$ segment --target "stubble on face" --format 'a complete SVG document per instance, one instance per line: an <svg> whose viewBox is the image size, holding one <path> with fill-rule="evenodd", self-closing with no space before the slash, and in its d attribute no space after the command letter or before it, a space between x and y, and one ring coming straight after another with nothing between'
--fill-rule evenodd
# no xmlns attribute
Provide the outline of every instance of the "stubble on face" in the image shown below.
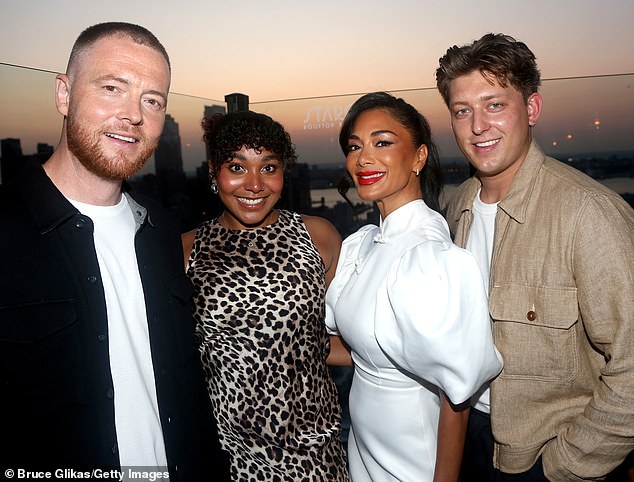
<svg viewBox="0 0 634 482"><path fill-rule="evenodd" d="M74 61L66 80L66 89L61 89L59 101L65 118L65 139L69 151L86 170L100 178L110 181L120 181L138 172L156 149L163 126L169 81L169 67L162 54L151 48L137 43L126 35L112 35L96 41ZM125 137L129 137L131 142L127 143Z"/></svg>
<svg viewBox="0 0 634 482"><path fill-rule="evenodd" d="M121 153L107 156L100 144L100 140L108 131L121 132L123 129L116 129L94 132L84 128L76 121L72 111L69 111L66 121L66 134L68 149L88 171L103 179L111 181L121 181L139 172L157 147L158 139L153 142L148 141L140 130L135 130L134 135L138 142L145 146L132 159Z"/></svg>

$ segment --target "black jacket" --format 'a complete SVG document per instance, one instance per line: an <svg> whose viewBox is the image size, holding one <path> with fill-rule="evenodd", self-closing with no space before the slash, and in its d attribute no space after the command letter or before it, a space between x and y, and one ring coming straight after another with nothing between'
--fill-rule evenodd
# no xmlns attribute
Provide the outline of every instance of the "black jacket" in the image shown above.
<svg viewBox="0 0 634 482"><path fill-rule="evenodd" d="M25 167L14 182L0 186L0 429L4 448L0 453L0 467L87 468L117 468L119 464L114 418L113 387L109 363L108 326L104 294L93 238L93 224L62 196L39 164L33 163ZM175 220L155 202L130 195L137 202L135 217L142 220L135 239L138 264L144 291L157 395L171 481L223 480L227 475L228 465L217 441L217 431L204 385L202 370L194 342L191 299L192 287L184 272L180 238Z"/></svg>

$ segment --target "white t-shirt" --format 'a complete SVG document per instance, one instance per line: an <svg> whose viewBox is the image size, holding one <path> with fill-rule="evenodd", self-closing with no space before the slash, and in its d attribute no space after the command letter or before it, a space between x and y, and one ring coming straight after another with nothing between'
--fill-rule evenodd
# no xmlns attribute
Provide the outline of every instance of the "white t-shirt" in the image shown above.
<svg viewBox="0 0 634 482"><path fill-rule="evenodd" d="M490 268L493 248L495 225L495 219L497 211L498 203L488 204L482 202L480 198L480 192L479 190L473 201L473 219L468 238L465 248L474 255L482 275L488 296L489 290ZM490 396L489 385L485 384L473 398L473 406L477 409L486 413L490 413Z"/></svg>
<svg viewBox="0 0 634 482"><path fill-rule="evenodd" d="M108 323L110 365L114 388L115 425L121 466L167 467L167 463L161 423L159 415L143 288L140 277L134 244L136 224L126 196L122 196L121 200L116 206L95 206L68 199L81 213L90 217L94 224L94 241L105 294Z"/></svg>

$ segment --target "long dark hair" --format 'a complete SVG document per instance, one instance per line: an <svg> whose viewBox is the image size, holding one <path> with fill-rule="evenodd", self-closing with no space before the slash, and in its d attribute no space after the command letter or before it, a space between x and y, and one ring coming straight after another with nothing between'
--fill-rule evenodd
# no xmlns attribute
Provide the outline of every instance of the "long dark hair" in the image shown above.
<svg viewBox="0 0 634 482"><path fill-rule="evenodd" d="M352 105L343 121L339 137L339 143L344 155L348 155L348 146L350 134L359 115L368 110L381 109L386 111L409 132L413 139L414 149L418 149L423 144L427 146L428 152L427 160L419 176L419 180L424 201L428 206L436 211L441 212L439 198L443 188L443 176L440 164L438 150L432 139L431 129L425 117L416 110L413 106L401 99L384 92L375 92L364 95ZM348 176L344 176L340 182L338 188L339 193L347 200L346 193L353 183Z"/></svg>

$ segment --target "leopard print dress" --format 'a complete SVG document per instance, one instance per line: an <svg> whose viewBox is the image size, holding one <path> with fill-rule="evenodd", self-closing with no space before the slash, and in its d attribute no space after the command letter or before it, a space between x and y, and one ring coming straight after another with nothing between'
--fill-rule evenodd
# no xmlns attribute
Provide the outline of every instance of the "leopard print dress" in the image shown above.
<svg viewBox="0 0 634 482"><path fill-rule="evenodd" d="M347 481L345 457L340 439L340 411L336 389L325 362L329 349L329 340L324 326L325 307L324 264L299 215L280 209L278 222L254 230L227 230L215 220L204 223L198 228L189 260L188 273L195 286L196 330L209 393L217 420L222 446L230 453L232 479L238 481Z"/></svg>

